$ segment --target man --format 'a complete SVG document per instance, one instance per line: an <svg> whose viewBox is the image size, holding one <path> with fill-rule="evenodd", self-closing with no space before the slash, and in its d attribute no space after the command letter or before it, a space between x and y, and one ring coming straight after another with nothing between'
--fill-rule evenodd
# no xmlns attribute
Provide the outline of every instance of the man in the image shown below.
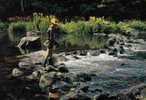
<svg viewBox="0 0 146 100"><path fill-rule="evenodd" d="M52 57L52 50L54 45L58 45L56 41L55 42L56 36L57 31L56 33L57 28L58 20L54 18L51 20L51 24L47 31L48 39L45 41L45 45L47 49L45 57L45 61L44 62L43 67L46 67L47 61L48 63L48 64L52 65L53 64Z"/></svg>

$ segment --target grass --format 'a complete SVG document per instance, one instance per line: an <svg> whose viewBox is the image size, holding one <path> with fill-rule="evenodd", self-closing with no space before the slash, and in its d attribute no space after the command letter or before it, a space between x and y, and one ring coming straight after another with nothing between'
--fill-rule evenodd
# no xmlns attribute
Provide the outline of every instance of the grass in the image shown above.
<svg viewBox="0 0 146 100"><path fill-rule="evenodd" d="M74 46L81 47L87 47L92 49L103 48L104 48L107 40L107 37L100 35L101 33L108 34L112 34L110 33L117 34L121 34L127 36L133 35L135 31L141 32L142 31L146 31L146 26L145 22L139 21L138 20L126 21L115 23L117 22L107 20L103 18L96 18L92 17L89 21L78 21L66 22L65 24L59 23L58 26L57 42L61 45L65 46L67 48L76 47ZM8 29L9 31L9 35L10 39L14 41L16 40L25 35L27 31L38 30L40 30L41 34L41 39L42 45L46 39L47 32L46 34L46 32L49 26L50 20L50 19L54 17L43 16L40 12L40 14L34 14L34 17L33 22L14 22L10 24ZM142 34L138 34L142 37L144 37L146 33ZM96 34L96 35L93 34L97 33Z"/></svg>

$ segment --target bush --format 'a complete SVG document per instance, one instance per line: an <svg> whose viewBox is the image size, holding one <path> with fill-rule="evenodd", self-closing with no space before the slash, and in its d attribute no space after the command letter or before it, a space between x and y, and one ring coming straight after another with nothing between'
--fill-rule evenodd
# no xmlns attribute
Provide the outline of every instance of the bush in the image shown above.
<svg viewBox="0 0 146 100"><path fill-rule="evenodd" d="M141 21L135 20L131 20L133 21L128 21L128 25L132 28L136 29L134 30L142 31L146 31L146 23L145 23Z"/></svg>
<svg viewBox="0 0 146 100"><path fill-rule="evenodd" d="M41 20L39 26L41 34L40 38L41 36L41 43L43 44L45 42L47 35L47 33L46 33L49 26L49 20L45 18L41 18Z"/></svg>
<svg viewBox="0 0 146 100"><path fill-rule="evenodd" d="M106 38L103 36L94 36L93 33L99 30L96 30L96 27L99 26L95 23L82 21L80 21L76 23L74 22L69 23L65 24L64 25L63 29L66 34L63 39L68 47L67 43L68 44L70 44L72 46L89 47L94 49L97 48L103 48L105 44Z"/></svg>
<svg viewBox="0 0 146 100"><path fill-rule="evenodd" d="M7 30L8 26L8 25L9 24L0 22L0 31L4 31Z"/></svg>
<svg viewBox="0 0 146 100"><path fill-rule="evenodd" d="M27 32L28 31L36 30L35 29L35 27L33 23L31 22L26 22L24 23L26 27Z"/></svg>
<svg viewBox="0 0 146 100"><path fill-rule="evenodd" d="M24 22L14 22L10 24L8 29L9 35L10 40L17 43L18 41L19 43L20 37L21 39L24 35L25 36L27 30L26 25L26 23Z"/></svg>
<svg viewBox="0 0 146 100"><path fill-rule="evenodd" d="M123 22L119 22L117 25L117 26L119 29L119 33L126 35L131 35L135 30L128 25L127 23Z"/></svg>

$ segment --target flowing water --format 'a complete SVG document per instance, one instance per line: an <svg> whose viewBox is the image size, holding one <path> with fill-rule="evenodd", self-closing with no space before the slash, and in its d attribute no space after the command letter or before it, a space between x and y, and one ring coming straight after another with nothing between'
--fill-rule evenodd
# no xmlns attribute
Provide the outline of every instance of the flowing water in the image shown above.
<svg viewBox="0 0 146 100"><path fill-rule="evenodd" d="M85 72L88 73L93 73L97 75L92 77L92 81L88 82L89 86L94 87L99 87L97 88L102 90L102 91L114 94L118 93L120 90L129 88L133 86L137 85L141 83L145 83L146 81L146 62L143 60L132 60L125 58L120 58L109 56L105 54L102 54L98 56L87 56L85 57L81 56L77 56L81 59L70 61L65 62L66 66L70 67L69 68L70 72L75 73Z"/></svg>

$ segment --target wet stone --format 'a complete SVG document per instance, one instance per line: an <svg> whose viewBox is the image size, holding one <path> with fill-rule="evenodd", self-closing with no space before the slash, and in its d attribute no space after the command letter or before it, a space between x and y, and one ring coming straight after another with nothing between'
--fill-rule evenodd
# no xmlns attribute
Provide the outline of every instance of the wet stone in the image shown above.
<svg viewBox="0 0 146 100"><path fill-rule="evenodd" d="M47 65L45 68L46 71L49 72L53 71L57 72L58 70L58 69L51 65Z"/></svg>
<svg viewBox="0 0 146 100"><path fill-rule="evenodd" d="M12 71L12 76L14 77L18 77L23 75L23 72L19 69L18 68L14 68Z"/></svg>
<svg viewBox="0 0 146 100"><path fill-rule="evenodd" d="M79 93L74 97L74 100L92 100L90 97L85 94Z"/></svg>
<svg viewBox="0 0 146 100"><path fill-rule="evenodd" d="M68 96L63 96L59 99L62 100L72 100L72 98Z"/></svg>
<svg viewBox="0 0 146 100"><path fill-rule="evenodd" d="M69 91L70 89L71 87L72 89L72 84L66 83L68 82L60 81L56 81L56 82L52 84L51 89L54 90L59 90L61 92L65 91Z"/></svg>
<svg viewBox="0 0 146 100"><path fill-rule="evenodd" d="M39 84L40 88L45 89L43 88L50 87L51 86L54 80L53 79L56 73L51 72L53 73L48 73L41 76Z"/></svg>
<svg viewBox="0 0 146 100"><path fill-rule="evenodd" d="M64 73L68 73L69 71L67 67L64 66L66 65L60 65L62 66L58 66L58 71Z"/></svg>
<svg viewBox="0 0 146 100"><path fill-rule="evenodd" d="M20 67L18 68L27 69L32 69L34 66L34 64L30 62L19 62L18 66Z"/></svg>
<svg viewBox="0 0 146 100"><path fill-rule="evenodd" d="M79 55L82 56L86 56L87 55L87 51L85 50L81 50Z"/></svg>
<svg viewBox="0 0 146 100"><path fill-rule="evenodd" d="M84 82L92 80L91 79L91 75L84 73L79 73L77 76L78 80Z"/></svg>
<svg viewBox="0 0 146 100"><path fill-rule="evenodd" d="M88 53L88 56L97 56L101 53L97 50L90 50L92 51L88 51L87 55Z"/></svg>

